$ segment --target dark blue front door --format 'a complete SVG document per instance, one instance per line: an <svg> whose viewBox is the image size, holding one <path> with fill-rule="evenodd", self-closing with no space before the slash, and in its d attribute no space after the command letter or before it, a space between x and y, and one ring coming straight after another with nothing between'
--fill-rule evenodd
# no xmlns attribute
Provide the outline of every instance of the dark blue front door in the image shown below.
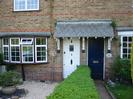
<svg viewBox="0 0 133 99"><path fill-rule="evenodd" d="M104 52L104 39L103 38L99 38L95 39L96 38L90 38L88 44L89 44L88 49L88 64L90 67L92 72L91 75L93 79L103 79L103 66Z"/></svg>

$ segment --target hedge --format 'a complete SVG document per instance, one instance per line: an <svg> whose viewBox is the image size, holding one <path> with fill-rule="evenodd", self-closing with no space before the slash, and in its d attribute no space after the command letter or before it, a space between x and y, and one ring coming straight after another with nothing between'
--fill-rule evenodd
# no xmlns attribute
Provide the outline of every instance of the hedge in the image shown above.
<svg viewBox="0 0 133 99"><path fill-rule="evenodd" d="M67 78L56 87L54 91L51 95L46 98L48 99L99 99L99 95L97 91L94 83L90 76L90 68L89 70L88 66L84 66L86 65L82 66L79 66L77 70L74 72Z"/></svg>
<svg viewBox="0 0 133 99"><path fill-rule="evenodd" d="M132 84L133 82L133 39L132 37L132 41L131 54L131 72Z"/></svg>

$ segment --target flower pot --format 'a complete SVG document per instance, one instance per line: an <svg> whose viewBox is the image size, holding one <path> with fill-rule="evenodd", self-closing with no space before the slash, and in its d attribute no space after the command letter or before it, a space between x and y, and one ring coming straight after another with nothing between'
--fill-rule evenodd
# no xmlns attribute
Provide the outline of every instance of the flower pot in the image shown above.
<svg viewBox="0 0 133 99"><path fill-rule="evenodd" d="M3 94L5 94L9 95L15 93L16 89L16 86L10 86L6 87L2 87L1 91L2 91Z"/></svg>

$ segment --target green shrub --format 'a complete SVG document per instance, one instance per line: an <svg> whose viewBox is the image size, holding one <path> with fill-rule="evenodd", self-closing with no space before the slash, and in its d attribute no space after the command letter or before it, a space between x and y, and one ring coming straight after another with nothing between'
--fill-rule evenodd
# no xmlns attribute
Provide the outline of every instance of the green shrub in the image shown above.
<svg viewBox="0 0 133 99"><path fill-rule="evenodd" d="M9 71L15 71L16 70L16 66L13 64L7 64L6 66L6 70Z"/></svg>
<svg viewBox="0 0 133 99"><path fill-rule="evenodd" d="M131 63L131 72L132 84L133 82L133 39L132 37L132 41L131 54L131 61L130 59Z"/></svg>
<svg viewBox="0 0 133 99"><path fill-rule="evenodd" d="M3 55L4 54L0 53L0 65L3 64Z"/></svg>
<svg viewBox="0 0 133 99"><path fill-rule="evenodd" d="M115 28L116 28L117 25L115 20L113 20L111 24L112 27Z"/></svg>
<svg viewBox="0 0 133 99"><path fill-rule="evenodd" d="M50 99L99 99L99 96L94 83L90 76L90 71L88 67L89 66L81 66L67 78L56 87L54 91L51 95L46 98Z"/></svg>
<svg viewBox="0 0 133 99"><path fill-rule="evenodd" d="M112 74L113 78L117 78L121 83L122 80L122 82L126 80L127 81L131 80L131 72L130 68L131 68L130 60L124 59L119 58L121 57L117 57L114 61L113 65L112 66Z"/></svg>
<svg viewBox="0 0 133 99"><path fill-rule="evenodd" d="M112 87L108 86L109 90L112 92L115 97L115 99L132 99L133 97L133 86L132 85L124 84L116 84L115 87Z"/></svg>
<svg viewBox="0 0 133 99"><path fill-rule="evenodd" d="M6 87L9 86L13 86L20 83L21 79L20 75L16 72L14 71L7 71L9 72L5 72L1 74L0 75L0 86Z"/></svg>

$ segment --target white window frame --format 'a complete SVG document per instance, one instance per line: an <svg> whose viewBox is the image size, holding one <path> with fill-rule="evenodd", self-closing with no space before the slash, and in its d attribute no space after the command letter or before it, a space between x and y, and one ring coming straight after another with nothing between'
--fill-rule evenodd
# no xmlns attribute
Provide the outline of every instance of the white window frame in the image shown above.
<svg viewBox="0 0 133 99"><path fill-rule="evenodd" d="M16 37L17 38L10 38L10 61L13 63L20 63L21 60L20 50L20 38ZM12 61L12 57L11 52L12 54L11 47L19 47L19 56L20 54L19 58L20 60L18 61ZM19 44L14 44L16 45L11 44L12 39L18 39L19 40Z"/></svg>
<svg viewBox="0 0 133 99"><path fill-rule="evenodd" d="M46 44L44 45L36 45L36 38L37 38L39 37L27 38L13 37L9 38L7 38L8 40L8 45L4 45L4 39L2 40L3 52L4 54L4 47L7 47L8 49L8 60L4 60L5 62L18 63L30 63L28 64L33 63L46 63L48 59L47 52L47 47L48 43L47 45L48 39L47 37L42 37L40 38L45 38L46 40ZM27 61L27 62L22 59L24 59L23 54L24 54L23 49L24 46L31 46L32 48L33 55L32 53L33 57L33 61ZM45 47L46 49L46 57L45 55L46 59L41 61L37 61L37 48L39 47ZM12 61L11 57L12 59L11 48L13 47L19 47L19 51L20 55L19 53L20 57L19 55L20 60L18 61ZM31 42L25 43L20 44L22 43L20 42L24 39L31 39ZM17 44L10 44L13 42L10 42L14 39L19 39L19 43Z"/></svg>
<svg viewBox="0 0 133 99"><path fill-rule="evenodd" d="M28 45L31 44L29 45L33 44L33 38L22 38L21 40L21 44L24 45ZM23 40L28 40L28 39L32 41L28 42L23 42Z"/></svg>
<svg viewBox="0 0 133 99"><path fill-rule="evenodd" d="M35 9L30 9L26 8L28 7L27 1L29 0L25 0L25 9L16 9L15 5L16 6L15 2L17 1L15 0L14 0L14 11L34 11L39 10L39 3L40 5L39 0L37 0L37 8Z"/></svg>
<svg viewBox="0 0 133 99"><path fill-rule="evenodd" d="M34 63L34 45L21 45L22 58L22 63ZM23 54L23 47L25 46L31 46L32 47L33 57L33 61L24 61L23 59L24 57L23 56L24 52Z"/></svg>
<svg viewBox="0 0 133 99"><path fill-rule="evenodd" d="M33 38L21 38L21 47L22 59L22 63L34 63L34 55L35 51L34 53L34 47ZM33 57L33 61L29 61L31 62L27 61L27 62L23 60L24 56L23 58L23 47L26 46L31 46L32 47ZM22 45L22 40L25 39L29 39L33 42L31 43L23 43Z"/></svg>
<svg viewBox="0 0 133 99"><path fill-rule="evenodd" d="M5 62L9 62L10 60L10 56L9 49L10 51L9 46L9 44L8 45L4 45L4 39L2 39L3 50L2 48L4 54L4 47L7 47L8 49L8 60L6 60L4 59ZM8 44L9 42L10 44L10 40L8 38Z"/></svg>
<svg viewBox="0 0 133 99"><path fill-rule="evenodd" d="M120 36L120 41L121 45L120 50L120 58L123 58L123 37L133 37L133 31L120 31L119 33L118 31L118 36Z"/></svg>
<svg viewBox="0 0 133 99"><path fill-rule="evenodd" d="M47 61L47 38L46 37L42 37L40 38L45 38L46 40L46 44L44 45L36 45L36 40L37 36L35 39L35 57L36 55L35 59L36 63L48 62ZM37 48L40 47L45 47L46 49L46 60L44 61L37 61Z"/></svg>

